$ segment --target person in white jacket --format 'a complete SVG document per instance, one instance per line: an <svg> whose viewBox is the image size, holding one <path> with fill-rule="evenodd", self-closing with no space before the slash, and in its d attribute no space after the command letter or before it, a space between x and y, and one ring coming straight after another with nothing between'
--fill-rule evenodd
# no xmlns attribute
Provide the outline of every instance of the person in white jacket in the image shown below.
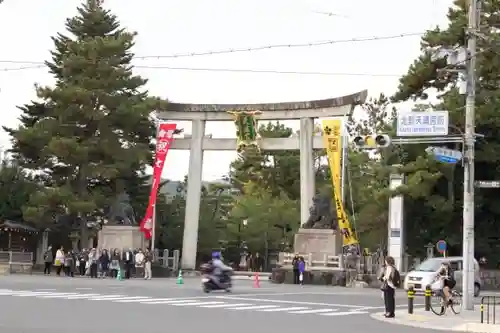
<svg viewBox="0 0 500 333"><path fill-rule="evenodd" d="M63 268L65 260L64 248L62 246L57 250L55 258L56 273L59 277L60 276L62 268Z"/></svg>
<svg viewBox="0 0 500 333"><path fill-rule="evenodd" d="M136 277L143 277L144 275L144 270L145 258L144 254L140 248L137 253L136 252L134 260L135 258Z"/></svg>

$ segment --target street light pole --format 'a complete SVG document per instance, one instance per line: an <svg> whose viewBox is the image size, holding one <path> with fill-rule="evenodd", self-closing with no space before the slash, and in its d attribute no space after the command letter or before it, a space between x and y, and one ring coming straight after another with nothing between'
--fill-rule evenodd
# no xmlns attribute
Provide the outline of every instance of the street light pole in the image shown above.
<svg viewBox="0 0 500 333"><path fill-rule="evenodd" d="M464 174L463 215L463 279L462 283L463 297L463 305L465 310L473 310L474 284L474 160L475 122L475 92L476 46L478 22L479 18L478 4L478 0L470 0L469 15L469 20L467 30L467 91L465 115L465 135Z"/></svg>

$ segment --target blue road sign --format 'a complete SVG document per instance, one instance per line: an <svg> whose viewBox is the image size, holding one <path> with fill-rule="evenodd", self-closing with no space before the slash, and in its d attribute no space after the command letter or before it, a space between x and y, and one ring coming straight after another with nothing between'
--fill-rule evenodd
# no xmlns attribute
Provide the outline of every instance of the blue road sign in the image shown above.
<svg viewBox="0 0 500 333"><path fill-rule="evenodd" d="M439 240L436 244L436 248L439 253L441 253L441 254L445 252L447 248L447 244L446 241L443 240Z"/></svg>
<svg viewBox="0 0 500 333"><path fill-rule="evenodd" d="M444 163L454 164L459 162L462 158L463 156L461 151L449 149L448 148L436 147L430 146L432 147L428 147L425 151L429 154L434 156L437 161Z"/></svg>

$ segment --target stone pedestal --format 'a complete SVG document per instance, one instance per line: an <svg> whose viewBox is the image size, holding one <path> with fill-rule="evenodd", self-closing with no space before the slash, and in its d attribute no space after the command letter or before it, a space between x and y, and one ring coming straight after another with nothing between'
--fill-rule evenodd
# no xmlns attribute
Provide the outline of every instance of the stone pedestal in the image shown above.
<svg viewBox="0 0 500 333"><path fill-rule="evenodd" d="M312 254L312 260L322 260L325 254L336 256L342 254L341 250L342 244L340 236L336 231L329 229L301 229L295 234L294 251L296 253L303 254Z"/></svg>
<svg viewBox="0 0 500 333"><path fill-rule="evenodd" d="M98 234L98 248L103 249L117 249L121 250L130 248L135 249L139 248L144 249L145 241L143 233L140 231L138 226L126 226L120 225L116 226L112 226L104 225Z"/></svg>

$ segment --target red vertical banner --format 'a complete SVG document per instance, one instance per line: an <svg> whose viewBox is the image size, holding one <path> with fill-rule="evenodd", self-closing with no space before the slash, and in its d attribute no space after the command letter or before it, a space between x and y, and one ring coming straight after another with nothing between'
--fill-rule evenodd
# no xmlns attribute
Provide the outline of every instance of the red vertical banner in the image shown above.
<svg viewBox="0 0 500 333"><path fill-rule="evenodd" d="M156 200L162 173L167 154L173 141L173 136L176 129L176 124L160 124L157 135L155 157L153 167L152 185L148 204L145 215L140 224L140 229L144 234L146 239L151 239L152 235L154 214L154 208L156 204Z"/></svg>

